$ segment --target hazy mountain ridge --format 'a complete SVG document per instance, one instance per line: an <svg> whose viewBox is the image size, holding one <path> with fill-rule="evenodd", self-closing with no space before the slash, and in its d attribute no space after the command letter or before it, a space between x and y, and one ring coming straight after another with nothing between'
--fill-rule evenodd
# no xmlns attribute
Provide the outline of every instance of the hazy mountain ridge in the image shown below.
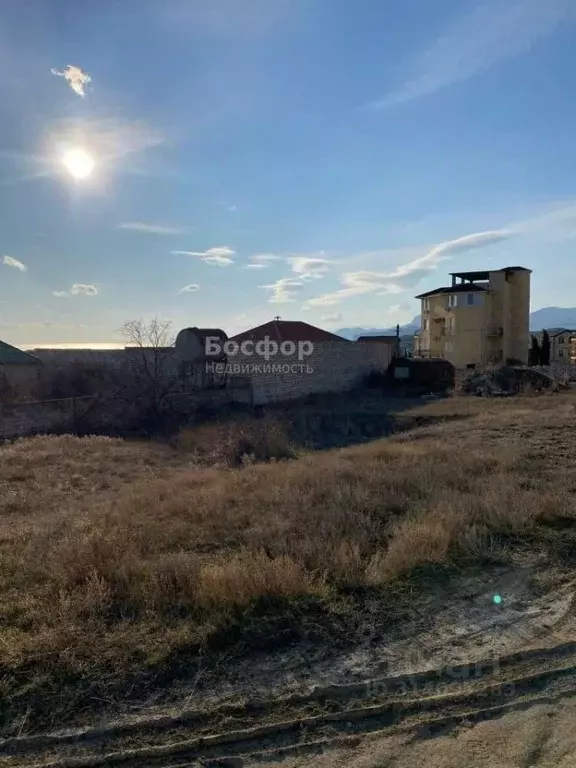
<svg viewBox="0 0 576 768"><path fill-rule="evenodd" d="M576 330L576 307L569 308L553 307L545 307L530 314L530 327L531 331L538 331L547 328L566 328L570 330Z"/></svg>
<svg viewBox="0 0 576 768"><path fill-rule="evenodd" d="M576 330L576 307L567 308L555 307L546 307L535 311L530 314L530 331L538 331L547 328L566 328L570 330ZM370 328L356 327L342 328L335 331L336 334L355 341L359 336L368 335L394 335L396 331L396 326L384 328ZM414 335L420 328L420 316L416 316L410 324L400 325L400 336Z"/></svg>
<svg viewBox="0 0 576 768"><path fill-rule="evenodd" d="M356 327L342 328L333 332L348 339L355 340L360 336L389 335L396 335L396 326L385 328L370 328ZM405 336L412 335L420 329L420 316L416 316L411 322L405 325L400 325L400 336Z"/></svg>

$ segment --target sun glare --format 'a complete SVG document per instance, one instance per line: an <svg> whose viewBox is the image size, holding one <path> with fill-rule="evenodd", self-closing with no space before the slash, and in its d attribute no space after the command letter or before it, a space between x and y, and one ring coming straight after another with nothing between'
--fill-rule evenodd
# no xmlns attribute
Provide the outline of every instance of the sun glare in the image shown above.
<svg viewBox="0 0 576 768"><path fill-rule="evenodd" d="M64 166L70 175L74 178L80 180L87 178L92 174L96 163L94 158L90 153L83 149L78 147L69 150L63 155L62 160Z"/></svg>

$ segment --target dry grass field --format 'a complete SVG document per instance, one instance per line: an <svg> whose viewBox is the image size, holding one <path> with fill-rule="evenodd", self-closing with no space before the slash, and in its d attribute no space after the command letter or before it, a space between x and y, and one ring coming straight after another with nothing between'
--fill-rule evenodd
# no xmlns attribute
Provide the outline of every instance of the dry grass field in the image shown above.
<svg viewBox="0 0 576 768"><path fill-rule="evenodd" d="M190 673L199 654L207 660L313 637L328 645L353 641L355 622L366 600L376 601L381 619L398 617L406 589L431 589L435 574L508 560L521 551L538 551L564 568L576 555L576 396L569 392L557 395L496 400L453 397L398 414L398 431L391 437L343 449L304 454L284 444L281 426L267 425L274 434L260 454L280 457L264 464L246 455L235 469L238 441L227 433L225 451L220 450L221 428L211 426L168 445L95 437L36 437L0 447L0 681L5 727L22 715L31 728L82 719L94 710L146 696L166 681ZM222 461L218 466L206 467L206 455Z"/></svg>

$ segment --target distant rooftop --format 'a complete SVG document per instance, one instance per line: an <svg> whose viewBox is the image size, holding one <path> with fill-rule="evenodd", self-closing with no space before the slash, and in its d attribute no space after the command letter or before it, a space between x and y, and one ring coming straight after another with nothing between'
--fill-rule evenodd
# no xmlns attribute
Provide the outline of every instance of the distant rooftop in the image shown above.
<svg viewBox="0 0 576 768"><path fill-rule="evenodd" d="M558 327L552 328L543 329L534 333L542 335L545 329L550 337L554 337L562 335L571 334L575 332L575 331L565 327Z"/></svg>
<svg viewBox="0 0 576 768"><path fill-rule="evenodd" d="M0 340L0 364L9 365L37 365L41 362L36 357L9 344Z"/></svg>
<svg viewBox="0 0 576 768"><path fill-rule="evenodd" d="M279 343L286 341L298 342L307 341L314 343L319 342L332 341L347 342L347 339L301 321L287 321L276 319L260 326L250 329L231 337L233 341L240 342L247 340L259 341L267 337Z"/></svg>
<svg viewBox="0 0 576 768"><path fill-rule="evenodd" d="M439 294L467 293L480 292L484 292L488 289L488 284L484 285L481 285L477 283L464 283L462 284L458 284L451 286L443 286L421 294L415 297L416 299L420 299Z"/></svg>
<svg viewBox="0 0 576 768"><path fill-rule="evenodd" d="M383 342L397 342L397 335L374 335L362 335L357 338L357 342L376 342L374 341Z"/></svg>

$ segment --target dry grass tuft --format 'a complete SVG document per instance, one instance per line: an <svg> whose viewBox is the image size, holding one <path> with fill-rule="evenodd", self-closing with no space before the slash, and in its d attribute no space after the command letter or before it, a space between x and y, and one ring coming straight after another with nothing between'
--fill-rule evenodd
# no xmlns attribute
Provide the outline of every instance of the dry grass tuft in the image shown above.
<svg viewBox="0 0 576 768"><path fill-rule="evenodd" d="M294 454L285 426L276 419L268 417L256 420L247 418L226 423L215 423L182 430L176 440L176 446L179 451L193 454L200 462L211 464L223 464L227 466L235 467L256 462L292 458Z"/></svg>

